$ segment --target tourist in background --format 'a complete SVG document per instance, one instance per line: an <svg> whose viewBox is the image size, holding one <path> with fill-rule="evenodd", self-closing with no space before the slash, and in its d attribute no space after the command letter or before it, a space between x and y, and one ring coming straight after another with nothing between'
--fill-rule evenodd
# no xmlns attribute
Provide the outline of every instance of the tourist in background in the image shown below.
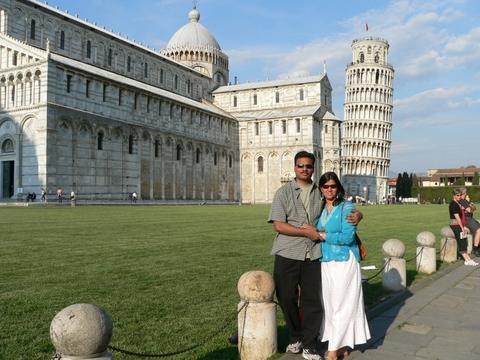
<svg viewBox="0 0 480 360"><path fill-rule="evenodd" d="M73 208L76 204L76 195L74 191L72 190L70 194L70 199L71 205Z"/></svg>
<svg viewBox="0 0 480 360"><path fill-rule="evenodd" d="M63 189L61 188L57 188L56 194L58 203L62 203L63 199Z"/></svg>
<svg viewBox="0 0 480 360"><path fill-rule="evenodd" d="M320 235L322 256L321 260L322 272L322 297L324 308L324 318L320 331L321 341L328 341L328 349L325 359L332 360L348 356L349 352L356 345L366 343L370 335L364 307L359 249L356 240L356 226L346 220L346 215L353 211L353 204L349 201L344 200L345 191L337 175L333 172L327 172L320 177L319 186L322 196L322 211L317 226Z"/></svg>
<svg viewBox="0 0 480 360"><path fill-rule="evenodd" d="M480 241L480 223L472 216L476 208L475 204L471 202L468 196L466 188L459 188L462 192L461 198L459 202L461 209L465 212L466 220L467 221L466 226L469 230L473 237L473 247L472 254L477 257L480 256L480 251L479 247Z"/></svg>
<svg viewBox="0 0 480 360"><path fill-rule="evenodd" d="M477 262L471 259L467 251L467 234L469 230L466 225L467 223L465 213L461 206L459 202L462 198L462 189L457 188L453 190L453 197L450 203L449 208L450 222L450 226L455 236L457 242L458 248L458 252L463 259L465 265L472 266L476 266L479 264Z"/></svg>

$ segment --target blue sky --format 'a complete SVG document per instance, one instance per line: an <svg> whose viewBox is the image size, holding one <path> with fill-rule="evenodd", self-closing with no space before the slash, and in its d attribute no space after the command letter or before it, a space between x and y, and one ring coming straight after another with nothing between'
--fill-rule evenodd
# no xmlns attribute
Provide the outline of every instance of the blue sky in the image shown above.
<svg viewBox="0 0 480 360"><path fill-rule="evenodd" d="M328 75L334 88L334 110L339 118L343 118L345 67L351 60L351 40L365 36L377 36L387 39L390 44L389 62L395 67L394 104L391 161L391 174L405 171L423 173L428 169L474 165L480 166L480 0L399 0L395 1L353 0L348 1L290 0L198 0L197 7L201 14L201 21L214 35L230 59L230 78L238 77L239 82L254 81L317 74L323 72L323 61L327 62ZM50 0L49 4L98 24L156 49L163 48L175 31L187 22L187 14L193 5L190 0L57 0ZM364 31L368 21L369 32Z"/></svg>

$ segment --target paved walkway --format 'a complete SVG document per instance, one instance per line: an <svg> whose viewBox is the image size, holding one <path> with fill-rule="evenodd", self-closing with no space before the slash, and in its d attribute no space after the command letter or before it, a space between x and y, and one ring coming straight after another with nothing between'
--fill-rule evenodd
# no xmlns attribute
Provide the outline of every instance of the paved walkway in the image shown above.
<svg viewBox="0 0 480 360"><path fill-rule="evenodd" d="M411 359L416 360L465 360L480 359L480 268L476 267L464 266L458 262L441 276L433 276L432 280L421 283L407 292L402 300L374 315L369 322L372 335L372 339L364 348L355 350L348 359L357 360L378 360L382 359L395 360ZM301 355L284 355L281 360L298 360L302 359Z"/></svg>

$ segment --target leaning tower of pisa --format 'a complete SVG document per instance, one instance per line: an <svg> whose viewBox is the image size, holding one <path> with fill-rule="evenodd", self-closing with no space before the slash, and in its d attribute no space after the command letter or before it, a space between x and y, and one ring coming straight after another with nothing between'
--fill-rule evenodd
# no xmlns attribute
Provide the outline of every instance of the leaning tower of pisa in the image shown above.
<svg viewBox="0 0 480 360"><path fill-rule="evenodd" d="M352 41L352 62L346 67L346 80L343 129L342 140L342 181L348 194L362 196L370 201L375 202L384 200L387 194L387 182L389 174L391 139L393 100L393 87L394 69L388 62L388 54L389 44L385 39L368 37Z"/></svg>

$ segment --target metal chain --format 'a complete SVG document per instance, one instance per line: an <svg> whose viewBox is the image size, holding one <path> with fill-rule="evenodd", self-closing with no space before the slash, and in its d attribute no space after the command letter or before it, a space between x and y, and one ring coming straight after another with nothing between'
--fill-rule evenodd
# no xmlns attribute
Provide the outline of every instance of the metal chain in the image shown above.
<svg viewBox="0 0 480 360"><path fill-rule="evenodd" d="M415 259L422 254L423 251L425 247L423 246L422 245L420 252L413 257L414 258L407 259L405 260L407 263L414 260Z"/></svg>
<svg viewBox="0 0 480 360"><path fill-rule="evenodd" d="M390 262L391 258L388 259L388 260L380 270L374 275L362 281L364 282L368 282L379 275L385 268L388 264ZM417 254L413 257L409 259L406 259L406 263L407 263L414 260L415 259L420 256L425 248L426 247L422 246L421 249L418 254ZM436 254L439 254L445 249L446 245L446 240L443 246Z"/></svg>
<svg viewBox="0 0 480 360"><path fill-rule="evenodd" d="M214 338L225 329L234 321L228 319L219 329L207 336L203 338L203 341L200 341L195 344L183 349L171 352L165 353L141 353L119 348L110 344L107 349L121 353L125 355L130 355L140 357L147 357L151 358L156 357L160 358L163 357L168 357L185 353L193 350L202 346L207 342ZM239 310L238 309L235 315L238 315L242 310L248 306L248 301L246 301Z"/></svg>
<svg viewBox="0 0 480 360"><path fill-rule="evenodd" d="M447 243L447 239L446 239L442 248L436 253L437 255L441 254L442 250L443 252L446 247Z"/></svg>
<svg viewBox="0 0 480 360"><path fill-rule="evenodd" d="M246 319L248 304L248 302L245 302L239 312L244 308L245 308L243 320L243 326L241 332L241 342L239 348L239 354L240 356L243 349L243 346L244 334Z"/></svg>
<svg viewBox="0 0 480 360"><path fill-rule="evenodd" d="M368 282L379 275L385 268L389 263L391 259L392 258L388 258L388 259L382 267L377 273L370 277L362 281L363 282Z"/></svg>

